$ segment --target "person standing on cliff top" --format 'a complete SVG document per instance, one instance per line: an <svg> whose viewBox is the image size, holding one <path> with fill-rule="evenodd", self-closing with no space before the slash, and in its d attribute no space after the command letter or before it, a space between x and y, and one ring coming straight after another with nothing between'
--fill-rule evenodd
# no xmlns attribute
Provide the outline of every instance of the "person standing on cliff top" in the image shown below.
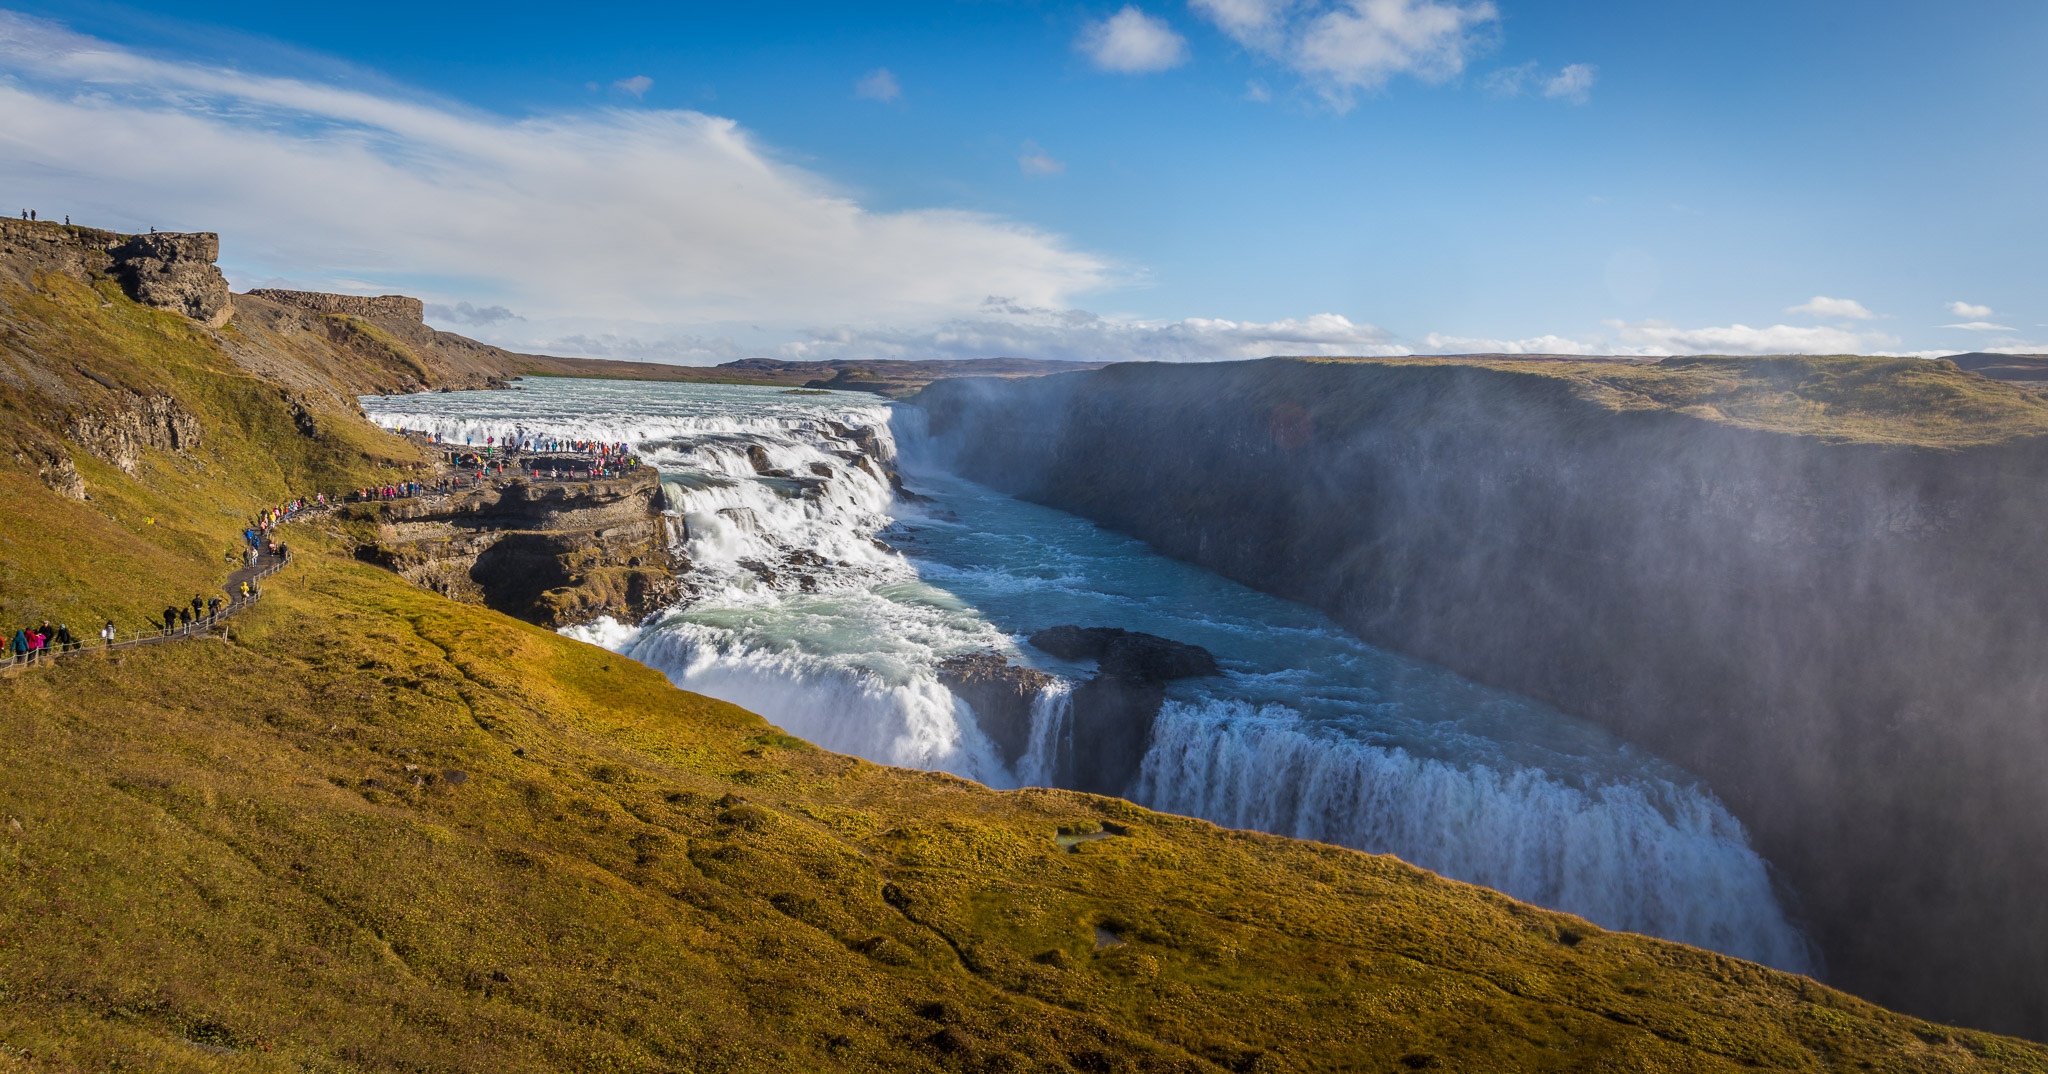
<svg viewBox="0 0 2048 1074"><path fill-rule="evenodd" d="M105 646L110 648L114 642L117 635L116 627L113 621L108 619L99 635L102 639Z"/></svg>

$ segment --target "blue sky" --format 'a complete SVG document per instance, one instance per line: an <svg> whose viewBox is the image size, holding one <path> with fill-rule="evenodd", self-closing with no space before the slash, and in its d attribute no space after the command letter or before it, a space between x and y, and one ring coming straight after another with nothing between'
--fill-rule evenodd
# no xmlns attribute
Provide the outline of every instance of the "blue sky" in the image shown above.
<svg viewBox="0 0 2048 1074"><path fill-rule="evenodd" d="M219 230L234 283L422 294L443 326L526 349L700 362L743 356L1241 358L1266 353L1380 353L1508 350L1613 353L2048 350L2040 257L2048 230L2040 177L2048 168L2048 5L2036 3L1539 3L1517 0L1197 0L1193 3L611 6L566 14L537 7L17 4L0 21L0 186L25 207L118 227Z"/></svg>

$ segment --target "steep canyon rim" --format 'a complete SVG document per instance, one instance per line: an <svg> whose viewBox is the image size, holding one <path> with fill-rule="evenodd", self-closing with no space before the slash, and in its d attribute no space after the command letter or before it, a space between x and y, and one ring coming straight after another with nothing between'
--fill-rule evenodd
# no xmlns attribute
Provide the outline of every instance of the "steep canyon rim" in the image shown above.
<svg viewBox="0 0 2048 1074"><path fill-rule="evenodd" d="M2047 673L2035 655L2048 643L2048 581L2032 564L2048 512L2037 485L2048 459L2048 408L2037 395L1975 376L1943 360L1790 357L1766 359L1673 359L1646 366L1437 360L1272 360L1193 367L1136 364L1024 382L965 381L935 385L917 397L946 456L962 473L1024 498L1069 510L1249 585L1316 605L1361 637L1578 713L1704 776L1792 881L1834 981L1911 1010L2037 1036L2048 1031L2048 924L2037 895L2048 884Z"/></svg>

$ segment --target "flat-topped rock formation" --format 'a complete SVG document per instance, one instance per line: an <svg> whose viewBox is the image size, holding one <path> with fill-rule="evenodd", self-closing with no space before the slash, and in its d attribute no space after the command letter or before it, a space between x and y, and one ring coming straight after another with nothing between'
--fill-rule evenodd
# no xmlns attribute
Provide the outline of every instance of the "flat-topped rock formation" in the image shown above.
<svg viewBox="0 0 2048 1074"><path fill-rule="evenodd" d="M400 295L363 296L264 288L250 290L247 294L273 302L321 313L366 317L394 317L424 323L424 304L421 299Z"/></svg>
<svg viewBox="0 0 2048 1074"><path fill-rule="evenodd" d="M348 513L379 523L375 539L360 546L357 557L385 566L415 584L456 600L482 604L549 628L577 624L608 615L631 623L677 600L683 591L678 577L688 566L671 547L677 536L664 512L658 473L649 466L616 477L580 480L516 480L446 493L350 506Z"/></svg>

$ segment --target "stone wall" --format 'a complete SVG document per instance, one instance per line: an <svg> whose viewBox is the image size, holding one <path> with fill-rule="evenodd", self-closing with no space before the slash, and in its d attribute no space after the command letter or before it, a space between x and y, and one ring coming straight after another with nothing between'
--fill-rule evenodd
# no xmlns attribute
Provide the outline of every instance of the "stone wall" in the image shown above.
<svg viewBox="0 0 2048 1074"><path fill-rule="evenodd" d="M424 311L421 299L400 295L360 296L276 289L255 289L246 293L274 302L321 313L366 317L392 317L423 323Z"/></svg>

